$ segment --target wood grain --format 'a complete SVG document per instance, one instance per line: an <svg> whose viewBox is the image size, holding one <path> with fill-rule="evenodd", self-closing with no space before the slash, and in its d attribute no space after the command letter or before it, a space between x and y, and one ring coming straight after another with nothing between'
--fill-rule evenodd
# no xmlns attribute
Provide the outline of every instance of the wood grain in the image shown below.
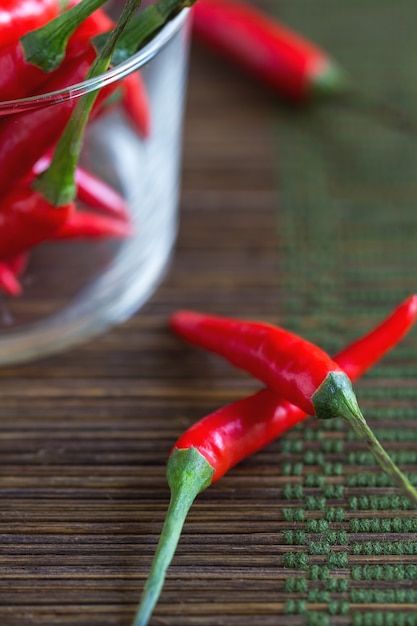
<svg viewBox="0 0 417 626"><path fill-rule="evenodd" d="M167 315L177 307L188 306L275 317L278 305L275 212L276 200L272 174L269 128L273 106L270 99L199 50L192 50L184 139L184 161L180 230L175 257L164 283L146 307L127 323L78 349L39 362L0 370L1 395L0 458L1 479L0 538L0 623L4 626L111 626L129 624L144 582L168 501L164 464L171 445L188 424L225 402L245 394L257 384L210 357L189 350L167 331ZM255 474L234 484L230 479L197 502L184 531L184 536L153 624L196 624L251 623L254 615L262 616L260 624L277 623L275 616L283 607L281 556L279 503L275 502L281 483L271 470L269 486ZM257 492L271 506L258 525L260 511L253 507Z"/></svg>

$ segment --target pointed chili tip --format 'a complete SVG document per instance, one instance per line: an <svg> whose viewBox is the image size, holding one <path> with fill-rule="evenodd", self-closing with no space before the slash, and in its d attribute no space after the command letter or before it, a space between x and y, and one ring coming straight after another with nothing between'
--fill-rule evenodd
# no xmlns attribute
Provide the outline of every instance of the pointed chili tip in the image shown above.
<svg viewBox="0 0 417 626"><path fill-rule="evenodd" d="M411 315L416 315L417 317L417 294L412 294L410 297L405 300L404 305L408 305L409 309Z"/></svg>
<svg viewBox="0 0 417 626"><path fill-rule="evenodd" d="M195 448L179 449L174 447L167 464L167 478L171 493L171 499L150 572L144 588L141 601L131 626L146 626L151 616L163 587L166 573L174 555L182 530L188 512L197 495L211 484L214 469L203 455Z"/></svg>

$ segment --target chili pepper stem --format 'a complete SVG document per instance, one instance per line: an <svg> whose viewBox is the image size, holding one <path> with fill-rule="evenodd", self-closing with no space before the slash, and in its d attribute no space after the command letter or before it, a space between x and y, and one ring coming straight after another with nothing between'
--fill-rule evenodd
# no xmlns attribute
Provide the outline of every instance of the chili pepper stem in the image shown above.
<svg viewBox="0 0 417 626"><path fill-rule="evenodd" d="M56 146L50 166L35 179L33 187L52 203L56 206L64 205L74 200L76 196L76 189L75 174L80 154L84 136L84 131L99 90L97 89L82 95L77 102L70 119ZM118 42L127 26L140 6L142 0L127 0L117 24L110 34L98 57L96 57L87 74L86 79L98 76L106 71Z"/></svg>
<svg viewBox="0 0 417 626"><path fill-rule="evenodd" d="M67 44L70 37L79 25L97 9L103 5L106 0L84 0L62 13L42 27L28 33L21 38L21 42L24 52L26 61L40 68L45 72L49 72L56 69L64 58Z"/></svg>
<svg viewBox="0 0 417 626"><path fill-rule="evenodd" d="M316 416L320 419L326 419L334 417L340 417L346 420L352 427L361 440L365 443L372 454L383 470L416 506L417 504L417 491L406 477L396 465L382 446L368 425L359 407L349 378L345 374L337 372L331 372L325 379L312 398Z"/></svg>
<svg viewBox="0 0 417 626"><path fill-rule="evenodd" d="M184 449L174 449L167 463L167 478L171 493L171 499L150 572L143 591L141 602L131 626L146 626L150 618L163 586L165 575L174 555L187 514L197 495L211 484L214 469L195 447Z"/></svg>

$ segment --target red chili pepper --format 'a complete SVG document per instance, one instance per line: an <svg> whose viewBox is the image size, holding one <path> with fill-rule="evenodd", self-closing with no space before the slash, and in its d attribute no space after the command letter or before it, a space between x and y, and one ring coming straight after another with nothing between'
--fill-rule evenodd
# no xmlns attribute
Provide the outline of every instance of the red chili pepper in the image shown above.
<svg viewBox="0 0 417 626"><path fill-rule="evenodd" d="M75 207L72 202L58 207L53 205L40 193L26 185L14 187L9 193L3 196L0 208L0 260L4 261L29 250L38 244L52 237L69 218Z"/></svg>
<svg viewBox="0 0 417 626"><path fill-rule="evenodd" d="M0 262L0 288L7 294L15 297L21 295L22 291L22 287L19 280L20 275L22 274L27 264L28 255L24 253L10 259Z"/></svg>
<svg viewBox="0 0 417 626"><path fill-rule="evenodd" d="M27 96L34 88L42 83L45 79L45 73L39 68L26 61L20 41L9 43L0 49L0 99L4 101L16 99Z"/></svg>
<svg viewBox="0 0 417 626"><path fill-rule="evenodd" d="M14 184L29 173L36 162L54 146L66 125L75 106L75 99L69 99L49 107L43 106L37 109L27 111L0 119L0 194L4 194ZM96 55L91 46L84 54L69 60L63 63L59 72L55 73L43 86L47 92L62 89L82 81L85 77Z"/></svg>
<svg viewBox="0 0 417 626"><path fill-rule="evenodd" d="M75 174L75 179L77 190L77 199L92 208L98 209L120 220L129 221L129 209L126 201L115 189L93 174L84 168L78 165ZM50 164L52 157L51 153L40 158L32 169L31 175L27 179L28 184L36 174L37 175L45 171Z"/></svg>
<svg viewBox="0 0 417 626"><path fill-rule="evenodd" d="M83 211L76 211L70 215L66 222L56 231L52 235L53 240L60 239L77 239L82 238L97 239L114 237L119 238L130 237L133 233L133 226L128 222L115 218L90 213Z"/></svg>
<svg viewBox="0 0 417 626"><path fill-rule="evenodd" d="M241 0L199 0L193 8L193 33L197 39L207 45L210 49L232 61L267 86L279 94L294 101L299 102L317 93L337 94L345 90L346 79L343 72L324 51L273 18Z"/></svg>
<svg viewBox="0 0 417 626"><path fill-rule="evenodd" d="M248 397L228 405L207 416L192 426L178 439L171 452L167 467L167 476L171 492L171 500L150 573L142 595L142 600L132 626L146 626L161 591L166 571L174 555L188 511L198 494L224 475L227 471L242 460L260 449L301 421L307 418L307 414L281 397L276 392L266 388ZM337 355L335 360L353 380L363 374L401 340L417 319L417 295L411 295L372 331Z"/></svg>
<svg viewBox="0 0 417 626"><path fill-rule="evenodd" d="M82 202L93 208L95 208L114 216L120 220L129 221L129 209L126 201L115 189L82 167L78 166L75 175L75 180L77 188L77 198Z"/></svg>
<svg viewBox="0 0 417 626"><path fill-rule="evenodd" d="M363 417L350 381L339 365L317 346L282 328L259 322L248 322L185 311L180 311L171 318L172 327L179 335L195 344L222 355L235 365L249 372L304 411L321 419L340 417L348 421L357 434L364 442L382 468L403 491L413 503L417 504L417 492L406 477L393 462L376 438Z"/></svg>
<svg viewBox="0 0 417 626"><path fill-rule="evenodd" d="M8 45L0 48L0 100L4 101L21 98L32 94L33 90L40 87L46 81L50 79L51 74L43 68L39 67L27 58L24 41L18 40L12 42ZM86 49L91 48L90 39L109 30L115 26L102 10L96 10L81 23L69 39L66 50L66 59L85 53ZM54 51L51 43L51 57ZM66 12L59 17L65 18Z"/></svg>
<svg viewBox="0 0 417 626"><path fill-rule="evenodd" d="M78 27L74 34L69 38L67 46L67 55L73 55L83 51L86 45L95 37L99 34L107 32L114 28L115 22L107 15L105 11L99 8L86 18ZM78 2L70 4L73 6L80 3Z"/></svg>
<svg viewBox="0 0 417 626"><path fill-rule="evenodd" d="M0 23L1 39L0 46L1 48L17 40L26 33L42 26L50 21L58 15L60 11L60 3L56 0L3 0L0 4Z"/></svg>
<svg viewBox="0 0 417 626"><path fill-rule="evenodd" d="M171 318L171 327L179 336L193 344L221 355L238 368L244 369L311 415L315 414L314 397L318 389L326 384L333 389L333 379L339 377L343 386L346 377L339 366L319 347L292 333L285 329L261 322L252 322L183 310L175 313Z"/></svg>
<svg viewBox="0 0 417 626"><path fill-rule="evenodd" d="M122 88L122 97L121 102L124 109L134 126L139 132L141 136L145 138L150 135L151 115L151 108L145 84L142 75L139 70L130 74L123 79Z"/></svg>
<svg viewBox="0 0 417 626"><path fill-rule="evenodd" d="M100 92L88 92L77 101L70 99L55 107L49 119L45 118L46 128L41 132L48 136L48 143L59 128L63 132L56 146L51 163L46 171L37 176L30 186L24 183L16 186L2 199L0 218L0 258L5 260L30 249L54 235L70 218L75 209L73 201L76 193L75 174L83 133L91 111L104 90ZM87 78L98 75L107 69L118 40L126 26L138 8L141 0L128 0L124 7L116 27L110 36L108 44L97 58L93 50L93 63L87 63ZM36 143L43 155L49 146L42 142L42 137L30 136L26 152L31 152L29 146ZM27 121L23 114L18 116L19 126L15 130L20 140L28 129L22 122L22 117ZM65 75L65 80L71 79L69 84L74 83L74 62L79 69L79 56L70 63L70 72ZM30 112L29 119L36 117L40 113L45 115L45 108ZM53 124L59 119L58 126ZM65 127L58 128L63 122ZM54 127L51 135L50 127Z"/></svg>

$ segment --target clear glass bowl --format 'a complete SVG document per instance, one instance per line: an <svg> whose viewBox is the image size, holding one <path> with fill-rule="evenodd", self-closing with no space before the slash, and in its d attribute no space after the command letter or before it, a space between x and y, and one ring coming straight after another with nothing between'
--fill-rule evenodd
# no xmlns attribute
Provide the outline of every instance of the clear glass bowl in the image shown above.
<svg viewBox="0 0 417 626"><path fill-rule="evenodd" d="M144 48L127 61L97 79L74 86L67 90L7 103L0 103L0 123L8 114L58 103L64 98L73 98L104 84L117 81L134 72L141 72L149 99L151 116L149 137L142 138L124 109L116 104L108 107L88 127L83 146L80 164L115 189L127 202L134 229L133 235L126 238L87 239L44 242L31 251L27 267L21 279L23 290L19 297L0 294L0 364L10 364L28 361L52 354L89 339L126 320L142 306L155 290L169 264L177 232L183 112L189 48L189 10L183 10Z"/></svg>

